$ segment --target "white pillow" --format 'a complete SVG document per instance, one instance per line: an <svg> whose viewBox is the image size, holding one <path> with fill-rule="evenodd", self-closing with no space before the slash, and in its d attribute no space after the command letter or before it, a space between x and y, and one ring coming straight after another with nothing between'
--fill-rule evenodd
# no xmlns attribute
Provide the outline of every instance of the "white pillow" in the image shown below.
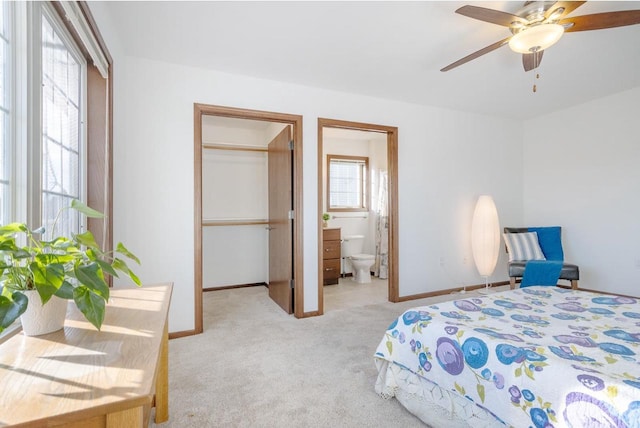
<svg viewBox="0 0 640 428"><path fill-rule="evenodd" d="M526 232L522 233L505 233L504 238L509 254L509 261L532 260L546 260L538 241L538 237L536 232Z"/></svg>

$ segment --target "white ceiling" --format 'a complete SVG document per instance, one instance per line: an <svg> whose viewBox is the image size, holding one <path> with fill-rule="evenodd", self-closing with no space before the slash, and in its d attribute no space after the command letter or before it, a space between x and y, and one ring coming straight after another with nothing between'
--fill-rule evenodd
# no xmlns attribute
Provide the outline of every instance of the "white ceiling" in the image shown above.
<svg viewBox="0 0 640 428"><path fill-rule="evenodd" d="M640 86L640 25L603 30L568 33L554 46L545 51L536 94L532 92L533 74L523 72L521 57L506 46L446 73L439 71L443 66L510 35L508 29L453 13L459 7L468 4L497 9L513 13L522 8L523 2L305 2L200 2L145 1L141 2L104 2L117 28L126 54L169 62L421 104L523 119L536 116L624 90ZM630 2L589 1L569 16L574 16L616 10L640 9L640 1Z"/></svg>

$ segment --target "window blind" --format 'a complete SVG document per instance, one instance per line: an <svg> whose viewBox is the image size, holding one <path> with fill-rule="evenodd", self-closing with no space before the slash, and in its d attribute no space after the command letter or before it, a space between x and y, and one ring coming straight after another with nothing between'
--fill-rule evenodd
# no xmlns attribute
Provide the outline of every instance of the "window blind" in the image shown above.
<svg viewBox="0 0 640 428"><path fill-rule="evenodd" d="M48 234L71 236L70 233L80 233L79 215L73 210L65 210L56 223L57 230L52 230L60 208L68 207L72 199L81 199L81 172L80 168L81 122L82 66L66 45L47 16L43 13L42 26L42 199L42 220Z"/></svg>
<svg viewBox="0 0 640 428"><path fill-rule="evenodd" d="M64 11L67 19L80 38L92 61L104 79L108 78L109 63L96 38L90 26L76 1L60 1L59 3Z"/></svg>

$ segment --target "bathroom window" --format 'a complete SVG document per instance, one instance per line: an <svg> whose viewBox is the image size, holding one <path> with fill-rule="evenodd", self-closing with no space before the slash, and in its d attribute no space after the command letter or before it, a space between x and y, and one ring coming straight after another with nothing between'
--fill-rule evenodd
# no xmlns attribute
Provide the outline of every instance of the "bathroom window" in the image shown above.
<svg viewBox="0 0 640 428"><path fill-rule="evenodd" d="M362 157L338 155L333 155L329 154L327 157L327 203L328 211L368 211L369 185L367 178L368 172L368 157Z"/></svg>

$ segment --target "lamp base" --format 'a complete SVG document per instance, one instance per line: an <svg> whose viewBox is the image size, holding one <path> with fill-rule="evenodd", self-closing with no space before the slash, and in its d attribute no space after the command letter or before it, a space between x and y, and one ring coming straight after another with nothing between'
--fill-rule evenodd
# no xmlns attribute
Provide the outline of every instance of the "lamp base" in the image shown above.
<svg viewBox="0 0 640 428"><path fill-rule="evenodd" d="M491 286L489 284L488 280L488 276L485 277L485 287L486 288L477 290L478 293L483 295L487 295L493 293L494 291L495 290L491 290Z"/></svg>

